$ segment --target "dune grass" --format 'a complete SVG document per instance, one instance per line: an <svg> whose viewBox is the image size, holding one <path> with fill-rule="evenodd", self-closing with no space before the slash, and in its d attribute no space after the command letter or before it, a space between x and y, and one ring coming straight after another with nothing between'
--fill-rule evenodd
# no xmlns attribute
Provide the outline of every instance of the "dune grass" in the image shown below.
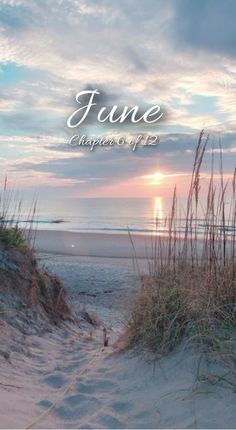
<svg viewBox="0 0 236 430"><path fill-rule="evenodd" d="M8 186L7 177L5 179L2 191L0 194L0 239L1 243L8 247L14 247L29 246L30 239L32 239L34 235L34 219L36 212L36 200L33 204L27 216L27 219L25 223L25 227L20 226L20 222L23 208L22 200L18 198L18 193L14 190L9 189Z"/></svg>
<svg viewBox="0 0 236 430"><path fill-rule="evenodd" d="M20 303L22 307L22 312L25 313L27 309L32 311L35 316L46 316L52 322L56 324L71 315L71 311L66 299L66 292L63 285L55 275L49 273L44 269L38 267L37 259L33 248L36 229L36 224L34 220L36 212L36 202L34 203L26 216L24 214L23 202L18 197L18 193L8 188L7 180L6 178L2 192L0 195L0 304L3 309L3 313L8 314L5 312L7 297L10 296L10 305L15 306L14 303ZM22 215L24 215L24 224L21 223ZM15 297L13 301L12 297L12 292Z"/></svg>
<svg viewBox="0 0 236 430"><path fill-rule="evenodd" d="M236 257L235 252L236 230L236 170L232 175L231 180L225 180L223 171L222 154L220 149L220 164L219 171L215 174L214 167L214 148L212 152L211 172L207 179L207 192L202 195L201 180L201 171L209 137L202 130L197 144L187 202L183 212L185 221L184 232L180 232L179 226L180 214L176 188L174 192L171 213L167 220L168 233L165 238L157 233L153 235L152 256L149 263L149 275L141 277L141 287L133 303L130 325L130 334L132 341L143 345L161 354L171 350L185 337L197 340L204 346L209 346L218 352L227 354L227 359L235 338L236 320ZM204 228L204 234L199 234L198 225L200 217Z"/></svg>

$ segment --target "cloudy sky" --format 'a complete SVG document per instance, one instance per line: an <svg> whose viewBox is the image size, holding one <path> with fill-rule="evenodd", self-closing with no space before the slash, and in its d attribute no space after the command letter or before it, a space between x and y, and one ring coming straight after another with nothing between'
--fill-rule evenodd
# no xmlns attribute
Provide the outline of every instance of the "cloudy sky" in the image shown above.
<svg viewBox="0 0 236 430"><path fill-rule="evenodd" d="M154 196L169 193L175 183L184 189L190 171L197 134L203 128L209 131L216 145L220 137L223 146L225 170L228 174L234 169L236 156L236 0L148 0L144 1L128 0L0 0L0 180L7 174L10 183L16 185L27 193L35 193L42 199L84 196ZM67 119L75 108L75 96L79 91L97 88L101 92L103 105L138 106L142 109L157 103L164 109L163 122L152 125L99 126L94 117L85 128L76 129L76 134L120 136L132 137L137 133L159 134L161 144L155 148L140 148L134 152L126 147L108 149L98 148L92 153L86 148L72 148L67 144L71 134L66 125Z"/></svg>

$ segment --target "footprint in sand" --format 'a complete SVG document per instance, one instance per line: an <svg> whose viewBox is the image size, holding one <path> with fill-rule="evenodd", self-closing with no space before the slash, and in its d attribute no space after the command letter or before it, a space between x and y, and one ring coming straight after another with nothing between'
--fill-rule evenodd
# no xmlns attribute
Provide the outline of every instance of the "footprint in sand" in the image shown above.
<svg viewBox="0 0 236 430"><path fill-rule="evenodd" d="M52 402L46 399L45 399L41 400L41 401L37 403L37 406L47 409L51 407L52 406Z"/></svg>
<svg viewBox="0 0 236 430"><path fill-rule="evenodd" d="M110 406L113 411L119 414L125 413L132 409L133 408L133 404L131 402L115 401Z"/></svg>
<svg viewBox="0 0 236 430"><path fill-rule="evenodd" d="M116 429L120 429L125 428L125 425L115 417L112 415L105 415L101 417L100 418L97 423L99 425L96 427L101 428Z"/></svg>
<svg viewBox="0 0 236 430"><path fill-rule="evenodd" d="M43 380L43 382L49 385L53 388L57 389L61 388L65 383L66 385L67 380L63 375L59 374L54 374L47 377Z"/></svg>
<svg viewBox="0 0 236 430"><path fill-rule="evenodd" d="M101 367L101 368L97 370L97 373L105 374L104 373L106 374L108 370L106 367Z"/></svg>
<svg viewBox="0 0 236 430"><path fill-rule="evenodd" d="M115 382L108 380L98 379L96 380L88 380L84 383L79 382L77 385L77 389L79 392L88 393L97 393L102 392L113 391L117 389L118 388L118 384L114 383Z"/></svg>
<svg viewBox="0 0 236 430"><path fill-rule="evenodd" d="M82 358L78 359L76 356L76 358L72 360L66 365L59 365L53 370L57 371L66 373L66 374L75 372L78 370L76 369L82 368L86 365L87 361L87 358Z"/></svg>
<svg viewBox="0 0 236 430"><path fill-rule="evenodd" d="M71 395L67 397L63 400L62 404L54 409L54 413L60 418L67 421L78 420L86 416L88 416L96 412L100 409L101 403L99 400L94 397L81 394L74 394L76 395Z"/></svg>

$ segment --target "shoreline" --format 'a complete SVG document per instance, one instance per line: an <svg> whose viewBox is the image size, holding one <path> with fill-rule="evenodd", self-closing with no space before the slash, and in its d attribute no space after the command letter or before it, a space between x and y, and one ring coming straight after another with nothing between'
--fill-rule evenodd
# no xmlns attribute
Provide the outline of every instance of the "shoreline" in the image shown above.
<svg viewBox="0 0 236 430"><path fill-rule="evenodd" d="M37 253L41 253L72 256L83 257L89 257L125 259L155 260L155 243L156 237L163 242L168 242L168 237L161 235L156 236L148 234L129 233L114 233L80 232L73 232L61 230L37 230L34 234L33 247ZM197 242L198 251L201 254L204 244L204 240L198 237ZM180 238L178 242L181 248L185 238Z"/></svg>
<svg viewBox="0 0 236 430"><path fill-rule="evenodd" d="M132 234L132 242L129 235L129 234L122 233L118 234L111 233L71 232L59 230L39 230L35 233L34 246L36 253L47 253L51 254L90 257L113 258L123 258L136 259L134 258L146 259L151 258L152 246L152 236L148 235Z"/></svg>

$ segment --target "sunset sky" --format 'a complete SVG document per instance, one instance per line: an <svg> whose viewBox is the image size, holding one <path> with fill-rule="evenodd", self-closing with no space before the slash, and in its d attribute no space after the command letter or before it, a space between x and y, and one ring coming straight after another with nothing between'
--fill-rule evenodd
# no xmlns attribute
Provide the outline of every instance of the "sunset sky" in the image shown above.
<svg viewBox="0 0 236 430"><path fill-rule="evenodd" d="M230 174L235 167L236 150L236 0L148 0L144 1L130 0L0 0L0 180L7 174L10 183L22 189L27 194L36 193L39 199L46 200L61 197L155 196L169 194L176 182L183 192L189 177L196 138L202 128L208 129L215 140L222 139L225 171ZM161 144L155 148L140 148L133 152L129 148L123 147L110 149L98 148L93 153L87 148L72 149L67 143L71 134L66 126L67 118L75 108L75 96L80 90L97 88L101 92L104 105L134 106L138 105L142 108L156 104L164 109L164 121L151 126L112 125L101 127L95 121L75 132L79 134L85 132L89 135L125 136L130 137L140 133L159 134Z"/></svg>

